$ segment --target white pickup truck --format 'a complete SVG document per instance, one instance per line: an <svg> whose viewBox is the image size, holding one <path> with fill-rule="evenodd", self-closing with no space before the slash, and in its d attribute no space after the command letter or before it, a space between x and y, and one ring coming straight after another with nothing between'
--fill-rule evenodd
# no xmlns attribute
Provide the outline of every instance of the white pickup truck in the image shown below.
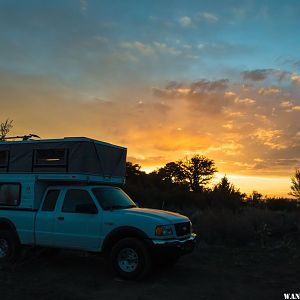
<svg viewBox="0 0 300 300"><path fill-rule="evenodd" d="M162 263L169 264L174 263L183 254L190 253L194 249L196 235L192 233L192 225L188 218L180 214L159 210L140 208L118 187L109 184L97 183L98 176L65 173L61 174L56 171L51 173L13 173L3 169L0 175L0 262L12 260L17 256L21 246L28 245L67 249L75 249L103 254L108 258L114 271L120 276L127 279L141 278L149 272L152 264L158 260ZM0 171L1 169L1 146L0 148ZM6 160L2 159L3 166ZM103 178L99 181L104 182Z"/></svg>

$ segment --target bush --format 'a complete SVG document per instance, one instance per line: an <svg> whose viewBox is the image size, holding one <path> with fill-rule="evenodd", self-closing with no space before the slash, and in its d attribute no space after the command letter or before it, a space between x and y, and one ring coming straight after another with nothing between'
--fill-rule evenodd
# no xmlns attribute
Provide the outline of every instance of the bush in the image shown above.
<svg viewBox="0 0 300 300"><path fill-rule="evenodd" d="M218 211L212 210L200 211L194 221L194 227L199 234L200 239L208 244L217 245L251 246L258 246L262 247L280 245L288 238L293 239L298 239L300 235L300 215L297 213L277 212L255 208L245 208L239 213L233 213L232 211L226 210Z"/></svg>

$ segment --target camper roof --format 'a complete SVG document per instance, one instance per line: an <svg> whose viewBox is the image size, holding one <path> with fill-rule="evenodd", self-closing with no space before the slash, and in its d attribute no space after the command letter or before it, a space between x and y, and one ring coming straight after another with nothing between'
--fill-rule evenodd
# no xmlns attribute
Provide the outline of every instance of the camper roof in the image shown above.
<svg viewBox="0 0 300 300"><path fill-rule="evenodd" d="M127 149L124 147L120 146L105 142L93 139L86 137L63 137L65 138L53 139L49 139L29 140L9 141L0 141L0 145L14 144L25 143L37 143L58 142L67 141L67 142L71 141L75 141L80 142L80 141L93 142L99 144L106 145L122 149Z"/></svg>
<svg viewBox="0 0 300 300"><path fill-rule="evenodd" d="M76 174L98 176L102 178L106 178L105 182L107 182L107 178L113 178L120 182L124 182L125 178L126 158L127 149L116 145L84 137L67 137L69 138L58 139L36 140L18 141L0 142L0 173L23 173L52 174L51 177L55 174Z"/></svg>

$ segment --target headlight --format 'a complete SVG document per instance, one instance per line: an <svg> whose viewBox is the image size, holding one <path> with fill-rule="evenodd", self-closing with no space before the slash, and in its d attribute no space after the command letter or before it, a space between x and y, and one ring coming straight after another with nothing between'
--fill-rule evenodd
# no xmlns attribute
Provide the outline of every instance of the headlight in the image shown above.
<svg viewBox="0 0 300 300"><path fill-rule="evenodd" d="M173 232L172 225L159 225L161 226L157 226L155 231L155 235L158 236L166 236L173 235Z"/></svg>

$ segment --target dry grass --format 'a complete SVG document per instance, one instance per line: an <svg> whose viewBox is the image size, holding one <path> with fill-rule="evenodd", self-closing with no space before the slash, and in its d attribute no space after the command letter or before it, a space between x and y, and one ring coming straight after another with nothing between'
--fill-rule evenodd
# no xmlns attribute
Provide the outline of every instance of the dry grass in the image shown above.
<svg viewBox="0 0 300 300"><path fill-rule="evenodd" d="M189 215L194 225L194 229L199 235L201 241L211 245L256 246L263 247L294 247L299 246L300 230L300 212L282 212L258 209L256 208L245 208L238 213L234 213L228 210L221 210L189 211L183 212Z"/></svg>
<svg viewBox="0 0 300 300"><path fill-rule="evenodd" d="M49 300L56 299L60 300L87 299L91 300L106 299L116 300L121 299L141 300L160 299L226 299L230 300L239 299L247 300L254 299L283 299L283 292L298 292L299 288L300 257L298 249L286 249L214 247L204 247L199 245L192 255L184 256L172 270L164 269L158 269L148 278L141 282L130 282L120 280L114 277L107 271L104 261L97 256L85 255L79 253L64 251L56 258L48 259L39 251L33 249L31 253L27 253L23 260L12 266L0 266L0 299L7 300L25 300L38 299Z"/></svg>

